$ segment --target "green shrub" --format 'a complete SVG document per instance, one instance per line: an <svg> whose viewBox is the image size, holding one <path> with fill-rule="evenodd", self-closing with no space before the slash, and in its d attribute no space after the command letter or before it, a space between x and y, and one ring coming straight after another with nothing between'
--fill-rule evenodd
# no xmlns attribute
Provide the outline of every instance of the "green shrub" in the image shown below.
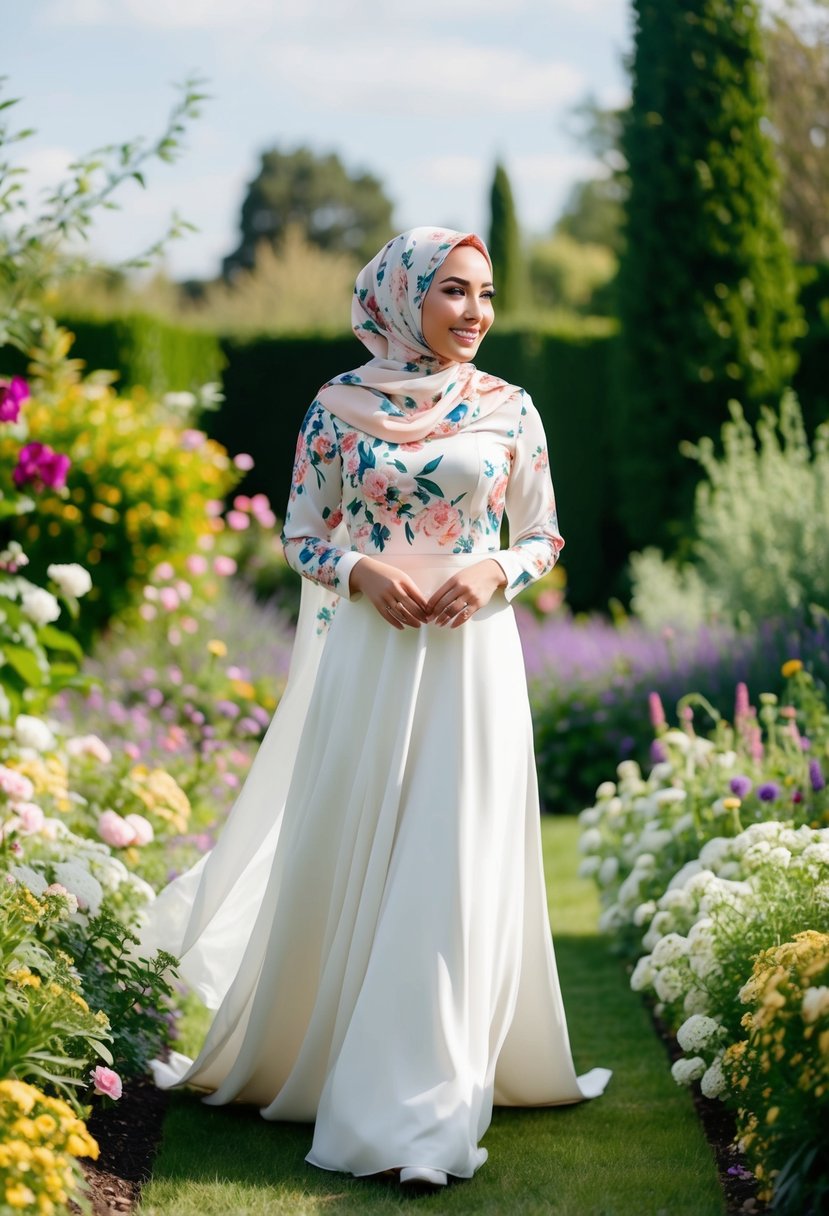
<svg viewBox="0 0 829 1216"><path fill-rule="evenodd" d="M778 414L765 410L754 432L737 403L731 402L731 420L722 429L722 455L718 455L712 440L705 439L684 449L701 464L706 476L697 488L692 567L682 568L650 551L633 559L633 611L651 625L662 623L696 625L704 618L718 616L748 627L768 618L800 615L812 605L829 605L829 531L826 526L826 505L829 500L829 422L819 425L810 446L797 398L791 392L785 396Z"/></svg>

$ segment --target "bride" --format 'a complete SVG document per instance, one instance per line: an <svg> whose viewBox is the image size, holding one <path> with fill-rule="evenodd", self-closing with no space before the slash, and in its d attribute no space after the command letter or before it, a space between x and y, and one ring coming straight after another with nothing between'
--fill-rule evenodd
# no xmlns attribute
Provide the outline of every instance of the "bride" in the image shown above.
<svg viewBox="0 0 829 1216"><path fill-rule="evenodd" d="M189 1084L206 1091L205 1103L254 1102L266 1119L315 1122L309 1163L359 1176L399 1170L401 1185L436 1187L472 1175L488 1156L480 1145L494 1105L536 1106L572 1103L601 1094L611 1073L598 1067L579 1077L573 1067L546 906L531 725L522 655L510 600L552 567L561 548L541 418L524 390L477 370L472 361L494 318L489 253L478 236L422 226L393 238L358 275L352 309L353 329L374 358L326 384L308 409L299 437L283 537L286 559L304 577L302 606L287 688L215 850L160 894L141 940L180 954L182 974L216 1012L200 1055L158 1066L158 1084ZM499 545L503 512L509 522L509 546Z"/></svg>

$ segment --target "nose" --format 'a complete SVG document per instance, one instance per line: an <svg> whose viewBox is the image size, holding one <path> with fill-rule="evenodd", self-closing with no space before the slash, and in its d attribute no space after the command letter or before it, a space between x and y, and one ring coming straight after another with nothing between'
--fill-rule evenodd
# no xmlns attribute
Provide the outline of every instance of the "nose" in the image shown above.
<svg viewBox="0 0 829 1216"><path fill-rule="evenodd" d="M472 295L468 295L466 301L465 315L470 319L480 320L483 315L482 303L477 294Z"/></svg>

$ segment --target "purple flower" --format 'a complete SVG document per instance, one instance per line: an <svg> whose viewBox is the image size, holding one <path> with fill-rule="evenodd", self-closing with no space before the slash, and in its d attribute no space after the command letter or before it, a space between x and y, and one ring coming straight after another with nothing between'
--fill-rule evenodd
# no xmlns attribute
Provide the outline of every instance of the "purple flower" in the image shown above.
<svg viewBox="0 0 829 1216"><path fill-rule="evenodd" d="M753 787L751 779L743 775L739 775L732 778L729 783L729 788L734 795L742 799L746 797Z"/></svg>
<svg viewBox="0 0 829 1216"><path fill-rule="evenodd" d="M815 759L811 759L809 763L809 778L813 792L819 792L825 788L826 783L819 760Z"/></svg>
<svg viewBox="0 0 829 1216"><path fill-rule="evenodd" d="M758 797L765 802L770 802L774 801L779 797L781 792L780 787L776 782L766 782L757 787L757 791Z"/></svg>
<svg viewBox="0 0 829 1216"><path fill-rule="evenodd" d="M667 760L667 752L661 740L655 738L650 745L650 760L655 764L663 762Z"/></svg>
<svg viewBox="0 0 829 1216"><path fill-rule="evenodd" d="M748 715L750 711L750 705L747 685L741 681L736 685L735 704L735 722L739 723L740 720Z"/></svg>
<svg viewBox="0 0 829 1216"><path fill-rule="evenodd" d="M9 383L0 384L0 422L16 422L19 416L21 405L30 395L28 386L22 377L14 376Z"/></svg>

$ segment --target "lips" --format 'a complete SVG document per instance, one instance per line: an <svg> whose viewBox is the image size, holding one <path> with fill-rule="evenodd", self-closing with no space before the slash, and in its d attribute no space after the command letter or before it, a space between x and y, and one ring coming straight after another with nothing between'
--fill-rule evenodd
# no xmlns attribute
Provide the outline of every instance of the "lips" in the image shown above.
<svg viewBox="0 0 829 1216"><path fill-rule="evenodd" d="M480 330L469 330L451 329L451 331L458 341L467 344L474 344L480 337Z"/></svg>

